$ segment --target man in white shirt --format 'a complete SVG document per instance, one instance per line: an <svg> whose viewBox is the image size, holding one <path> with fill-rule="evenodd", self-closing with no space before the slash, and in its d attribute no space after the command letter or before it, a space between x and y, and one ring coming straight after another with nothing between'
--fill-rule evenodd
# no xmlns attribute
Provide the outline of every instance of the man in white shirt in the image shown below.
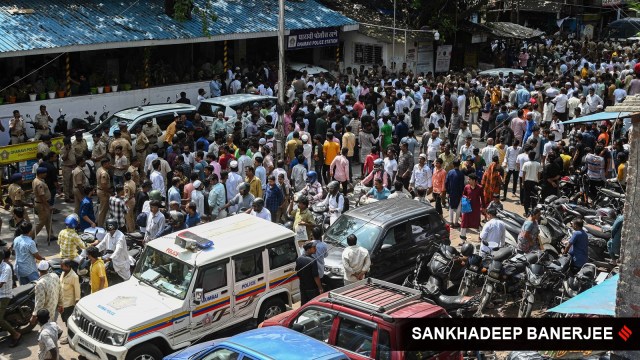
<svg viewBox="0 0 640 360"><path fill-rule="evenodd" d="M424 140L423 141L422 151L426 152L427 158L427 163L430 168L433 169L434 163L438 155L439 150L443 140L439 137L439 130L435 129L431 131L430 136L425 144ZM427 138L427 133L423 134L423 139Z"/></svg>
<svg viewBox="0 0 640 360"><path fill-rule="evenodd" d="M102 257L105 262L111 261L114 269L120 279L109 279L109 283L110 285L128 280L131 276L130 269L130 259L128 254L126 240L124 234L118 229L118 221L114 219L108 219L106 222L106 228L107 232L101 242L96 241L93 245L97 247L100 251L104 251L105 255Z"/></svg>
<svg viewBox="0 0 640 360"><path fill-rule="evenodd" d="M538 184L540 179L540 175L542 171L542 165L537 161L535 161L536 154L531 151L528 154L529 161L525 162L522 168L523 185L523 195L525 214L529 215L530 211L532 208L532 197L536 191L535 188Z"/></svg>
<svg viewBox="0 0 640 360"><path fill-rule="evenodd" d="M480 234L481 247L480 250L482 254L492 254L492 249L501 248L505 246L505 240L506 228L504 223L500 219L496 218L497 212L496 208L491 208L486 211L489 221L485 223Z"/></svg>
<svg viewBox="0 0 640 360"><path fill-rule="evenodd" d="M438 127L438 120L443 119L445 119L444 115L442 112L442 108L438 105L435 110L430 116L427 124L427 122L424 123L424 130L428 130L430 124L433 124L434 128Z"/></svg>
<svg viewBox="0 0 640 360"><path fill-rule="evenodd" d="M265 220L271 222L271 212L267 209L264 206L264 201L262 198L258 198L253 200L251 210L250 208L247 212L251 215Z"/></svg>
<svg viewBox="0 0 640 360"><path fill-rule="evenodd" d="M568 113L567 115L569 119L571 119L575 118L575 109L580 106L580 100L578 97L579 94L576 91L569 99L567 103L567 109Z"/></svg>
<svg viewBox="0 0 640 360"><path fill-rule="evenodd" d="M595 89L594 88L590 88L589 90L589 94L586 98L586 102L589 108L589 113L593 113L597 111L598 106L604 106L604 102L602 98L595 93Z"/></svg>
<svg viewBox="0 0 640 360"><path fill-rule="evenodd" d="M503 200L506 200L507 193L509 181L513 176L513 184L512 193L515 197L519 174L517 167L517 157L519 156L522 149L519 145L520 143L518 139L514 139L513 145L508 147L505 152L504 160L502 166L507 172L505 175L504 189L504 193Z"/></svg>
<svg viewBox="0 0 640 360"><path fill-rule="evenodd" d="M330 224L332 224L342 213L344 209L344 203L345 199L344 195L339 193L339 182L334 180L330 182L327 186L328 194L326 198L321 202L317 205L320 207L328 206L328 210L330 217Z"/></svg>
<svg viewBox="0 0 640 360"><path fill-rule="evenodd" d="M153 170L150 176L150 179L152 183L152 189L160 191L163 197L166 195L166 190L163 176L162 175L159 170L160 168L160 160L156 158L152 163Z"/></svg>
<svg viewBox="0 0 640 360"><path fill-rule="evenodd" d="M420 116L421 122L422 124L426 124L429 106L431 100L430 99L429 93L425 92L423 94L422 92L422 97L420 107ZM427 130L426 126L424 129Z"/></svg>
<svg viewBox="0 0 640 360"><path fill-rule="evenodd" d="M526 144L521 148L523 149L521 153L517 155L516 160L516 170L518 173L520 187L519 200L515 204L520 205L523 201L523 186L524 182L523 177L523 167L526 162L529 161L529 157L528 153L532 151L532 145ZM534 155L535 157L535 152Z"/></svg>
<svg viewBox="0 0 640 360"><path fill-rule="evenodd" d="M555 110L558 114L559 118L563 121L566 121L568 116L567 111L568 99L567 94L566 96L567 91L564 87L560 90L560 94L556 95L553 100L550 101L554 104L555 104Z"/></svg>
<svg viewBox="0 0 640 360"><path fill-rule="evenodd" d="M231 94L236 94L240 91L241 87L241 83L239 79L241 75L237 74L236 73L235 78L229 85L229 89Z"/></svg>
<svg viewBox="0 0 640 360"><path fill-rule="evenodd" d="M427 154L420 154L418 164L414 165L409 183L408 191L411 191L416 188L423 188L427 190L427 193L430 193L432 188L432 180L433 174L431 168L426 164L427 158Z"/></svg>
<svg viewBox="0 0 640 360"><path fill-rule="evenodd" d="M460 87L460 88L457 89L458 93L457 100L456 98L457 103L456 105L458 108L458 112L462 117L463 121L465 119L466 111L466 97L464 94L464 89Z"/></svg>
<svg viewBox="0 0 640 360"><path fill-rule="evenodd" d="M465 161L473 157L473 151L475 148L472 143L472 139L471 135L467 135L467 136L463 145L459 147L459 152L458 150L459 157L461 161Z"/></svg>
<svg viewBox="0 0 640 360"><path fill-rule="evenodd" d="M499 156L499 151L495 148L494 144L494 140L493 138L489 138L488 137L486 146L481 150L481 155L485 161L486 165L491 164L492 160L494 156Z"/></svg>
<svg viewBox="0 0 640 360"><path fill-rule="evenodd" d="M344 281L345 285L364 279L365 275L369 271L371 264L369 253L364 247L357 245L357 237L353 234L347 236L347 245L342 254L342 262L344 269Z"/></svg>

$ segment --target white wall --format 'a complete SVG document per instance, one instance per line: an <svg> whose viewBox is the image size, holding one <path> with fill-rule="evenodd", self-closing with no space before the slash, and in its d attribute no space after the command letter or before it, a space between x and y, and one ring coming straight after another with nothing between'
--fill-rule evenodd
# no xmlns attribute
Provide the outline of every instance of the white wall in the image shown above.
<svg viewBox="0 0 640 360"><path fill-rule="evenodd" d="M387 43L362 34L356 31L352 31L343 34L344 48L344 68L349 67L358 67L362 64L354 63L355 43L369 44L382 46L382 55L384 63L388 68L394 59L397 63L397 67L401 68L403 62L405 62L405 48L404 43L396 42L395 47L395 52L393 52L393 47L391 43ZM409 69L415 70L415 61L406 63ZM396 32L397 39L404 39L404 32ZM413 42L410 40L406 50L415 49ZM370 66L369 64L364 67Z"/></svg>
<svg viewBox="0 0 640 360"><path fill-rule="evenodd" d="M48 111L54 122L51 126L52 130L59 113L57 109L61 108L68 122L75 117L85 118L85 111L92 113L96 111L100 116L104 104L111 115L120 110L140 105L144 99L152 104L166 103L169 96L171 102L175 102L177 96L181 91L185 91L192 104L196 104L198 88L203 88L209 96L208 82L196 82L137 90L113 92L109 93L47 100L0 105L0 118L7 131L0 134L0 146L7 145L9 141L8 128L8 122L14 110L19 110L26 122L26 114L31 115L32 121L39 110L40 105L46 105ZM30 138L34 136L34 131L31 125L27 124L27 134Z"/></svg>

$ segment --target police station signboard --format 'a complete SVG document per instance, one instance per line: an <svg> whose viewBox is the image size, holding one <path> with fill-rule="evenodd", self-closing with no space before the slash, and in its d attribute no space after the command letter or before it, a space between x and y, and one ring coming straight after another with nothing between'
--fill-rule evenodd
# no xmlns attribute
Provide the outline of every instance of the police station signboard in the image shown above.
<svg viewBox="0 0 640 360"><path fill-rule="evenodd" d="M315 29L311 29L291 30L287 38L287 50L294 50L308 48L331 46L339 46L339 28L317 28Z"/></svg>

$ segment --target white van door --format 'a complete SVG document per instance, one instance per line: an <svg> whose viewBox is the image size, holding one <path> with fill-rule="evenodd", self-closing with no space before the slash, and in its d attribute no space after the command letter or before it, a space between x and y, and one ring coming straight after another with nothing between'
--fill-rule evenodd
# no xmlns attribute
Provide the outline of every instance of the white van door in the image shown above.
<svg viewBox="0 0 640 360"><path fill-rule="evenodd" d="M231 290L230 286L231 282L231 263L229 259L224 260L203 266L199 268L195 284L194 289L202 289L203 293L201 304L194 304L192 295L190 306L191 306L190 317L190 337L198 336L206 332L211 332L214 327L217 330L222 327L231 320L231 308L230 304Z"/></svg>
<svg viewBox="0 0 640 360"><path fill-rule="evenodd" d="M287 288L290 294L298 293L299 283L295 268L295 264L298 254L295 240L292 236L292 238L272 244L267 246L269 269L269 290L276 290L283 287Z"/></svg>
<svg viewBox="0 0 640 360"><path fill-rule="evenodd" d="M233 301L232 305L234 320L252 316L259 298L266 291L266 278L263 261L263 256L264 248L259 249L255 249L233 257L234 285Z"/></svg>

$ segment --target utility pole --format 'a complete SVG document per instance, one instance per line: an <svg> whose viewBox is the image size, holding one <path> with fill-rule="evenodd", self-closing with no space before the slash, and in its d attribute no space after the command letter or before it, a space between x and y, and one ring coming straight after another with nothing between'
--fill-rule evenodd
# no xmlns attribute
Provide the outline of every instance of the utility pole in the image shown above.
<svg viewBox="0 0 640 360"><path fill-rule="evenodd" d="M391 57L392 61L395 59L395 51L396 31L396 0L394 0L393 5L393 24L392 53ZM395 70L395 67L392 69Z"/></svg>
<svg viewBox="0 0 640 360"><path fill-rule="evenodd" d="M620 260L620 276L617 288L616 299L616 317L640 317L640 305L637 304L640 297L640 258L638 254L640 250L640 224L635 221L638 216L637 202L640 198L640 192L636 195L638 177L640 173L636 165L640 159L640 96L627 96L621 104L608 107L606 111L628 111L636 114L631 117L633 126L629 137L631 151L628 162L627 181L628 182L624 210L624 219L621 237ZM638 359L638 351L615 351L612 359Z"/></svg>
<svg viewBox="0 0 640 360"><path fill-rule="evenodd" d="M277 110L278 118L275 136L274 157L274 159L278 159L278 151L279 143L283 140L284 128L285 96L286 91L285 86L285 16L285 9L284 0L279 0L278 34L278 61L279 65L278 76L278 103ZM284 146L283 144L282 158L284 161Z"/></svg>

